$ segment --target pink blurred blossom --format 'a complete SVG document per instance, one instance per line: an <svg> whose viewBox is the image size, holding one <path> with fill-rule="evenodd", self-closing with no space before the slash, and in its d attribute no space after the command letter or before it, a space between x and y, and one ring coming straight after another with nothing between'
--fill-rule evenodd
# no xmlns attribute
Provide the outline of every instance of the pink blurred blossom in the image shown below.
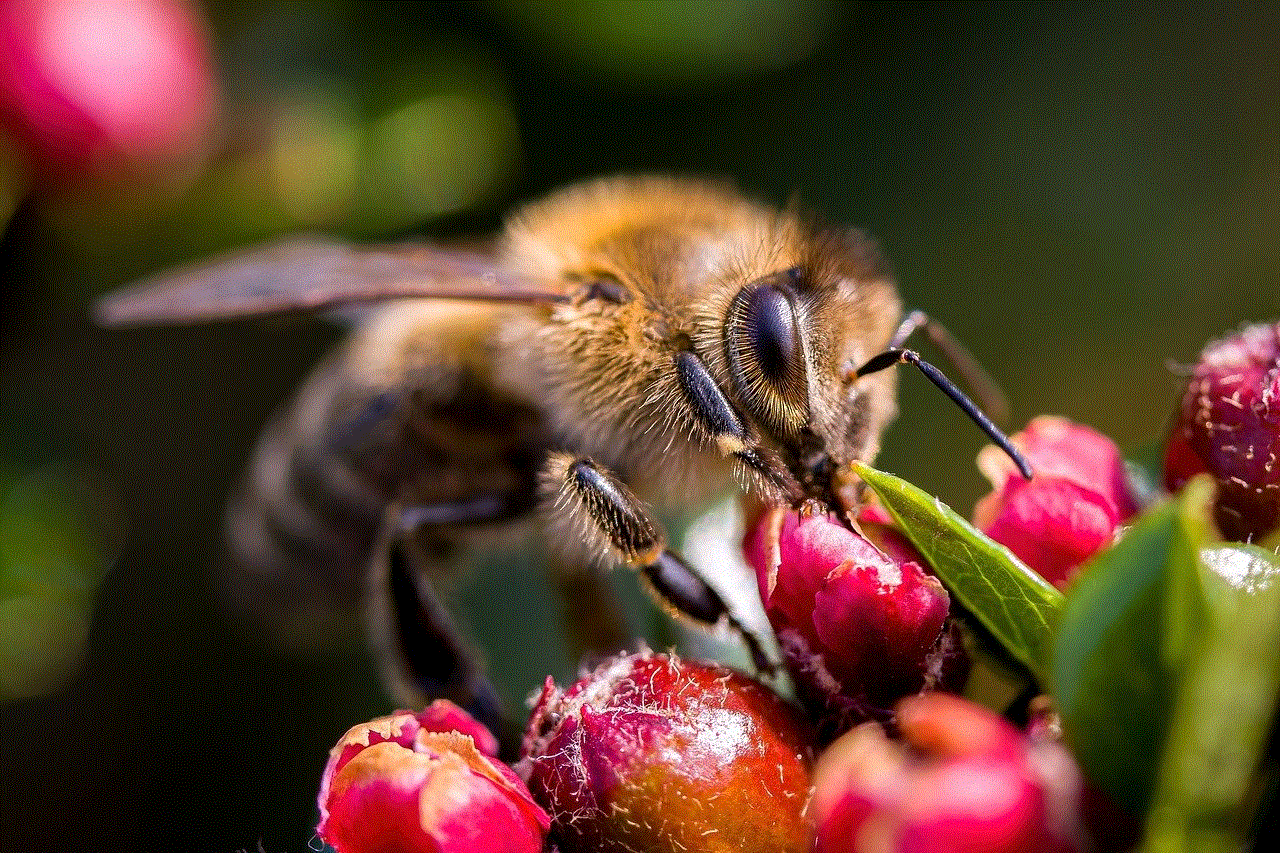
<svg viewBox="0 0 1280 853"><path fill-rule="evenodd" d="M420 713L401 711L351 728L331 751L318 796L321 818L316 832L339 853L540 853L550 823L548 815L533 801L525 785L509 768L491 756L497 745L492 735L462 710L442 699Z"/></svg>
<svg viewBox="0 0 1280 853"><path fill-rule="evenodd" d="M1066 587L1081 564L1113 541L1118 528L1137 511L1137 501L1127 481L1123 460L1115 443L1096 431L1060 417L1041 416L1034 419L1010 440L1024 453L1036 473L1032 481L1022 479L1005 453L992 446L982 449L977 465L992 483L994 491L977 502L974 512L974 524L1057 587Z"/></svg>
<svg viewBox="0 0 1280 853"><path fill-rule="evenodd" d="M826 514L775 508L765 512L747 534L743 547L749 563L755 568L761 597L798 690L829 736L867 719L888 719L893 704L901 697L937 687L957 689L964 684L968 666L957 628L948 620L950 598L940 582L921 567L923 561L906 540L882 524L876 533L891 554Z"/></svg>
<svg viewBox="0 0 1280 853"><path fill-rule="evenodd" d="M816 853L996 853L1024 851L1067 853L1081 849L1079 817L1081 774L1068 753L1057 742L1028 740L995 714L959 697L938 693L904 699L896 712L903 743L891 741L877 723L863 724L839 739L823 754L815 770L815 789L809 810L817 827Z"/></svg>
<svg viewBox="0 0 1280 853"><path fill-rule="evenodd" d="M201 13L191 4L177 0L0 0L0 118L49 172L63 174L156 171L200 159L207 150L220 99Z"/></svg>

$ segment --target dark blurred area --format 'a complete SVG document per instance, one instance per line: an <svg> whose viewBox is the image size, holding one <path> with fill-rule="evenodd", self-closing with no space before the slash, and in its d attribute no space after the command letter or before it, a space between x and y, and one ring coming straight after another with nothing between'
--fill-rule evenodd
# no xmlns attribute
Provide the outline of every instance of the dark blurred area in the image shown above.
<svg viewBox="0 0 1280 853"><path fill-rule="evenodd" d="M1062 414L1106 431L1138 462L1150 462L1180 390L1176 364L1191 362L1206 339L1280 311L1280 13L1275 6L901 5L783 2L226 3L201 7L159 2L77 4L0 0L0 276L0 851L316 849L314 791L328 748L349 725L388 710L356 631L308 655L276 648L238 622L219 598L223 503L263 423L341 330L321 321L265 321L175 329L101 330L89 318L93 298L163 266L300 229L382 240L417 234L449 241L493 233L509 207L577 179L632 170L728 177L751 195L869 229L893 260L906 301L941 318L1002 382L1014 405L1013 429L1041 411ZM549 671L564 678L571 664L538 641L555 633L555 607L535 569L517 567L472 575L456 593L513 706ZM904 371L900 414L878 462L967 512L983 488L972 462L983 438L938 392Z"/></svg>

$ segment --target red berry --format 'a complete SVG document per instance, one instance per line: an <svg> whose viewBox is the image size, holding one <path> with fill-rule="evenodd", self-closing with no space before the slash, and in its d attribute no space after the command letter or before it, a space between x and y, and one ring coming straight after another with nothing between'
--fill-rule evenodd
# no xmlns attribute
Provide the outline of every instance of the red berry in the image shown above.
<svg viewBox="0 0 1280 853"><path fill-rule="evenodd" d="M563 692L548 680L534 710L525 742L526 757L520 766L536 799L553 815L553 836L562 853L714 851L800 853L811 848L811 831L802 814L809 793L812 732L797 710L760 683L723 666L645 652L610 660Z"/></svg>
<svg viewBox="0 0 1280 853"><path fill-rule="evenodd" d="M1238 334L1206 345L1183 396L1177 421L1169 437L1165 455L1164 478L1166 487L1174 492L1196 473L1208 472L1216 478L1219 487L1214 516L1223 535L1229 540L1250 541L1264 537L1280 525L1280 322L1248 326Z"/></svg>

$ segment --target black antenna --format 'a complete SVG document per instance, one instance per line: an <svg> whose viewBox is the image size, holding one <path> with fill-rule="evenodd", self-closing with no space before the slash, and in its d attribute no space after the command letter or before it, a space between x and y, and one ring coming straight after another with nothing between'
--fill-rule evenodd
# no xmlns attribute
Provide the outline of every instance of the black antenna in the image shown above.
<svg viewBox="0 0 1280 853"><path fill-rule="evenodd" d="M941 390L967 414L992 441L1011 458L1024 478L1030 480L1034 473L1027 460L1012 444L1008 438L979 407L938 369L924 360L913 350L891 348L870 359L852 374L857 378L876 373L904 362L913 364L937 387Z"/></svg>

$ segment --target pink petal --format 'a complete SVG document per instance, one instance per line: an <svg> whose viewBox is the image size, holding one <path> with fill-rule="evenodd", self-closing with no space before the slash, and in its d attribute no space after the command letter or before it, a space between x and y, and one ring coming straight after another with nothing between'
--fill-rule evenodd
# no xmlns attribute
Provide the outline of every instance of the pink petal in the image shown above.
<svg viewBox="0 0 1280 853"><path fill-rule="evenodd" d="M165 161L204 148L217 108L218 95L205 34L198 10L188 3L163 0L11 0L0 7L0 87L22 134L45 160L75 168L121 159Z"/></svg>
<svg viewBox="0 0 1280 853"><path fill-rule="evenodd" d="M471 736L480 751L491 757L498 757L499 745L497 739L486 727L457 705L445 699L438 699L416 715L417 722L423 730L437 732L455 731Z"/></svg>
<svg viewBox="0 0 1280 853"><path fill-rule="evenodd" d="M1031 464L1037 478L1057 478L1071 481L1100 495L1112 503L1120 521L1129 518L1137 509L1136 501L1128 484L1123 460L1115 443L1092 428L1055 416L1041 416L1032 420L1023 431L1011 437L1012 442L1025 454ZM997 448L989 446L981 451L978 458L978 466L991 482L998 494L1008 483L1021 481L1011 460Z"/></svg>
<svg viewBox="0 0 1280 853"><path fill-rule="evenodd" d="M938 580L924 573L917 563L894 565L882 560L865 567L846 562L831 573L815 598L813 616L815 631L823 646L827 666L847 687L864 686L889 704L902 695L920 690L924 681L925 660L941 634L949 609L949 597Z"/></svg>
<svg viewBox="0 0 1280 853"><path fill-rule="evenodd" d="M1101 495L1071 480L1038 476L1033 481L1009 480L989 521L984 511L977 514L984 517L983 531L993 539L1009 548L1016 556L1055 586L1064 587L1074 575L1074 570L1095 553L1111 543L1119 521L1112 504Z"/></svg>

